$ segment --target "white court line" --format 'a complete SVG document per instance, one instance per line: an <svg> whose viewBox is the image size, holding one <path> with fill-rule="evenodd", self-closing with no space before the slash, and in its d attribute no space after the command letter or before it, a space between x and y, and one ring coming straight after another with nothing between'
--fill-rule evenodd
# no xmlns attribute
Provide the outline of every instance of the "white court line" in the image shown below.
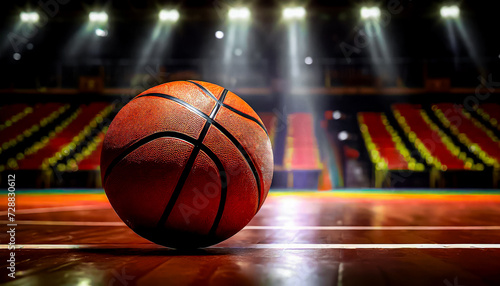
<svg viewBox="0 0 500 286"><path fill-rule="evenodd" d="M55 212L70 211L91 210L102 209L106 209L110 208L108 206L90 205L85 205L81 206L74 206L52 207L42 208L24 209L20 209L16 210L15 214L27 214L44 213ZM7 215L9 211L0 211L0 215Z"/></svg>
<svg viewBox="0 0 500 286"><path fill-rule="evenodd" d="M243 246L242 248L271 249L478 249L476 248L485 249L500 249L500 244L252 244L247 246ZM234 248L233 246L228 248Z"/></svg>
<svg viewBox="0 0 500 286"><path fill-rule="evenodd" d="M246 226L243 230L328 230L398 230L421 231L429 230L432 231L459 230L457 231L478 230L500 230L500 226ZM25 220L18 220L15 222L19 225L43 225L66 226L93 226L116 227L126 226L123 222L117 221L109 222L87 221L47 221ZM0 224L8 224L12 222L6 220L1 220Z"/></svg>
<svg viewBox="0 0 500 286"><path fill-rule="evenodd" d="M500 230L500 226L247 226L243 229L267 230Z"/></svg>
<svg viewBox="0 0 500 286"><path fill-rule="evenodd" d="M294 249L500 249L500 244L472 244L469 243L465 244L252 244L236 246L220 246L210 247L206 249ZM20 244L16 245L16 249L45 249L49 250L54 249L118 249L127 248L136 249L140 248L157 249L166 249L166 248L151 243L151 244L73 244ZM7 244L0 244L0 250L9 248Z"/></svg>

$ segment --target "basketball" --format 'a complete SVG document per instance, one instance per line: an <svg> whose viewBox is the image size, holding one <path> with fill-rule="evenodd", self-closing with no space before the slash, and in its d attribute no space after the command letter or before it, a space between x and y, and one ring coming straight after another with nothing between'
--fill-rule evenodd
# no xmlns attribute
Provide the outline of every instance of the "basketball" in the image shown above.
<svg viewBox="0 0 500 286"><path fill-rule="evenodd" d="M136 96L118 113L112 122L104 139L101 157L101 175L102 183L109 201L120 218L139 235L155 243L172 248L196 248L209 246L220 242L235 234L248 224L264 203L270 187L273 171L273 154L268 134L260 118L245 101L226 89L214 84L197 81L176 81L156 86Z"/></svg>

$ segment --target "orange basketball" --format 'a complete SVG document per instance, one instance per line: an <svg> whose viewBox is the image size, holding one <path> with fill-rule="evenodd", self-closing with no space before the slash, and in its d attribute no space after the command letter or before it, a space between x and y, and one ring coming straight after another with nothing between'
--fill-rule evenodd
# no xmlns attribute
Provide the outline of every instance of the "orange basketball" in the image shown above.
<svg viewBox="0 0 500 286"><path fill-rule="evenodd" d="M247 103L233 93L217 85L198 81L176 81L156 86L135 97L119 112L111 124L104 140L101 158L101 174L104 188L111 205L122 220L139 235L158 244L174 248L192 248L209 246L220 242L239 232L256 214L267 197L273 175L273 157L271 145L266 129L258 116Z"/></svg>

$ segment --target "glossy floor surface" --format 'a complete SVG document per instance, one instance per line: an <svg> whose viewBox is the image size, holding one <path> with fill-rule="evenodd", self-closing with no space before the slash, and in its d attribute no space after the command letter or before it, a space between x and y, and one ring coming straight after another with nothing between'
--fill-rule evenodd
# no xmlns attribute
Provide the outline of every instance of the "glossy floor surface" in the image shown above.
<svg viewBox="0 0 500 286"><path fill-rule="evenodd" d="M156 245L138 236L122 223L108 203L104 193L97 191L63 191L28 192L18 191L16 198L16 279L8 278L7 261L9 257L7 226L7 197L3 195L0 209L2 226L0 253L0 282L9 285L300 285L441 285L449 286L466 285L500 285L500 192L475 192L461 193L457 191L385 192L373 190L334 192L272 192L263 207L247 227L233 237L213 247L189 252L167 249Z"/></svg>

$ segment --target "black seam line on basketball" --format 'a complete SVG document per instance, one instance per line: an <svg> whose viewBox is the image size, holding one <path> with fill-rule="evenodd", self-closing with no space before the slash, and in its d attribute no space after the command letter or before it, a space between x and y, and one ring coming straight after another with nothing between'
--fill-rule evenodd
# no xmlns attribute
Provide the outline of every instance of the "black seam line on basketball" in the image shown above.
<svg viewBox="0 0 500 286"><path fill-rule="evenodd" d="M209 232L210 235L214 235L222 218L223 212L224 211L227 194L227 177L226 173L222 164L216 155L212 153L216 160L212 159L212 160L216 165L219 171L219 175L221 183L221 196L217 213L211 228ZM224 89L221 95L219 100L217 101L217 105L214 109L210 117L212 120L209 124L213 124L215 117L219 111L222 104L226 97L228 90ZM204 138L200 142L201 146L206 146L202 143Z"/></svg>
<svg viewBox="0 0 500 286"><path fill-rule="evenodd" d="M169 95L158 93L149 93L136 97L136 99L141 97L150 96L161 97L166 99L171 100L185 107L194 113L207 120L211 121L212 125L218 129L234 144L243 156L251 169L257 184L258 192L258 203L257 212L260 207L261 201L261 188L260 177L250 157L246 151L236 138L226 129L219 124L204 113L191 105L175 97Z"/></svg>
<svg viewBox="0 0 500 286"><path fill-rule="evenodd" d="M265 132L268 136L268 133L266 129L259 120L230 106L226 104L222 103L222 105L231 111L238 114L239 115L251 120L257 123ZM203 86L193 81L190 80L186 81L194 84L200 88L207 95L211 97L216 100L217 100L214 95ZM226 88L223 92L227 92Z"/></svg>
<svg viewBox="0 0 500 286"><path fill-rule="evenodd" d="M164 225L173 209L188 177L191 171L193 165L200 150L200 146L197 146L199 140L196 140L195 145L183 170L180 176L169 200L157 224L157 227L160 227Z"/></svg>
<svg viewBox="0 0 500 286"><path fill-rule="evenodd" d="M165 98L176 102L182 105L197 114L205 118L207 117L204 113L185 102L175 97L166 94L156 93L149 93L151 94L146 94L138 96L135 98L139 98L147 96L155 96ZM266 133L268 136L268 133L266 129L257 119L234 108L226 104L222 103L221 104L221 105L229 110L238 114L257 123ZM223 94L224 98L225 97L228 91L224 89Z"/></svg>
<svg viewBox="0 0 500 286"><path fill-rule="evenodd" d="M158 227L163 226L167 220L174 207L188 177L191 172L192 168L201 148L201 143L204 137L208 131L210 124L208 120L207 120L202 130L198 139L197 138L194 144L194 147L184 168L179 178L172 194L169 201L166 206L157 224ZM202 138L202 140L199 139Z"/></svg>
<svg viewBox="0 0 500 286"><path fill-rule="evenodd" d="M226 104L223 104L222 106L235 113L241 116L251 120L258 124L263 130L266 134L267 136L268 134L268 133L264 125L258 120L250 115L249 115L238 110Z"/></svg>
<svg viewBox="0 0 500 286"><path fill-rule="evenodd" d="M113 168L122 160L128 155L143 145L158 138L163 137L169 137L176 138L187 141L187 142L192 143L196 140L195 139L184 134L176 132L170 131L163 132L159 132L145 137L139 140L127 148L110 163L106 170L103 181L104 185Z"/></svg>
<svg viewBox="0 0 500 286"><path fill-rule="evenodd" d="M225 206L227 195L227 178L225 170L222 163L215 153L206 146L201 143L200 148L214 163L218 169L221 182L221 196L218 211L215 219L210 231L213 235L220 222ZM171 131L167 131L165 132L161 132L155 133L144 138L140 140L128 148L118 157L111 163L107 170L111 170L105 173L109 174L117 163L129 154L141 146L147 143L160 138L175 138L183 140L194 145L198 140L185 134L180 133Z"/></svg>
<svg viewBox="0 0 500 286"><path fill-rule="evenodd" d="M223 101L227 92L225 89L221 97L221 98L213 108L211 113L209 117L211 120L207 119L204 126L197 139L195 145L185 166L178 181L169 201L157 224L158 227L164 225L173 209L188 177L191 172L193 166L196 159L198 155L203 141L214 119L220 108L220 105Z"/></svg>
<svg viewBox="0 0 500 286"><path fill-rule="evenodd" d="M202 85L195 82L191 80L188 80L186 81L195 85L202 90L203 93L212 98L217 102L219 103L219 100L208 90L203 86Z"/></svg>
<svg viewBox="0 0 500 286"><path fill-rule="evenodd" d="M219 175L221 183L221 196L217 213L211 228L209 232L210 235L215 235L217 229L222 217L225 206L226 199L227 195L227 177L226 173L222 164L216 155L212 153L216 160L212 159L212 160L216 165L219 171ZM217 101L217 105L212 113L210 117L212 119L211 124L214 122L215 117L219 111L222 104L226 97L228 90L224 89L221 95L219 100ZM205 146L202 139L201 146ZM211 150L208 151L212 152Z"/></svg>
<svg viewBox="0 0 500 286"><path fill-rule="evenodd" d="M228 90L226 89L224 89L221 95L219 100L217 101L216 105L212 111L211 115L210 113L210 119L211 117L212 121L214 120L216 115L219 111L222 105L223 105L223 101L224 101L228 92Z"/></svg>
<svg viewBox="0 0 500 286"><path fill-rule="evenodd" d="M210 235L215 235L215 233L222 218L225 206L227 195L227 175L223 166L221 162L218 158L214 153L212 153L213 157L214 158L210 157L212 160L216 165L219 171L219 175L221 183L221 195L218 210L215 218L211 228L209 232ZM212 152L207 146L206 148L211 152Z"/></svg>

